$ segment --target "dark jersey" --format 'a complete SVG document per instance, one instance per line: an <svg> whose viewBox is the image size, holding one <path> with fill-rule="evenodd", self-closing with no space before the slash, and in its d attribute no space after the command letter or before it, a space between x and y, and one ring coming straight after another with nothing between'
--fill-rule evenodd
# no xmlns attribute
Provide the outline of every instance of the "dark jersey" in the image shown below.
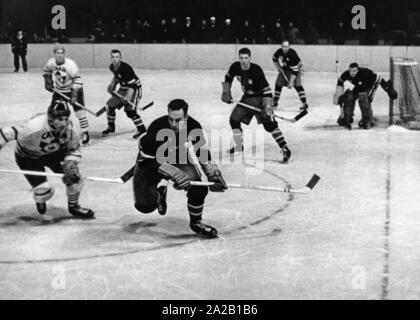
<svg viewBox="0 0 420 320"><path fill-rule="evenodd" d="M114 75L114 77L120 85L121 87L125 88L129 87L135 89L141 87L141 83L139 78L138 77L135 73L133 69L130 65L123 61L121 61L119 66L116 70L113 64L110 65L110 70Z"/></svg>
<svg viewBox="0 0 420 320"><path fill-rule="evenodd" d="M202 127L199 122L190 116L188 118L182 129L178 132L173 131L170 126L168 116L163 116L153 121L147 129L147 133L140 138L139 145L141 157L148 163L152 162L160 164L166 162L173 164L182 164L191 163L188 158L185 145L187 142L191 142L194 146L198 158L201 163L212 160L210 154Z"/></svg>
<svg viewBox="0 0 420 320"><path fill-rule="evenodd" d="M257 96L272 97L272 92L267 80L261 67L251 62L249 70L242 70L239 60L230 66L228 72L225 76L225 81L231 83L235 77L240 81L244 95L244 96L248 97L253 96Z"/></svg>
<svg viewBox="0 0 420 320"><path fill-rule="evenodd" d="M351 82L355 86L353 90L356 92L361 92L370 91L374 86L377 81L380 81L380 77L376 73L369 69L360 67L359 68L358 72L355 77L351 77L349 70L345 71L340 77L337 82L337 86L344 86L344 82L347 81Z"/></svg>
<svg viewBox="0 0 420 320"><path fill-rule="evenodd" d="M302 67L301 60L297 53L294 49L290 48L286 54L280 47L274 54L272 58L274 62L279 62L280 59L284 65L283 69L287 71L289 71L293 74L297 75Z"/></svg>

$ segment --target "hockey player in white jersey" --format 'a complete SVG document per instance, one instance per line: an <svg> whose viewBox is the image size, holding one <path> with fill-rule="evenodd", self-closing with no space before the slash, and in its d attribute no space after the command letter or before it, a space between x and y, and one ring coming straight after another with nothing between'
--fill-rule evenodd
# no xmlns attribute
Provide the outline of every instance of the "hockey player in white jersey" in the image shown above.
<svg viewBox="0 0 420 320"><path fill-rule="evenodd" d="M79 204L79 196L83 185L78 165L81 159L79 130L74 127L72 122L69 118L70 114L70 110L67 102L58 100L54 102L49 106L47 114L39 114L33 117L20 126L12 126L0 128L0 150L8 142L16 139L15 159L18 166L21 170L30 171L45 172L45 167L50 168L53 172L64 174L63 178L63 182L66 186L66 191L68 199L68 210L75 217L87 219L94 217L94 213L91 209L82 208ZM45 176L24 175L32 187L37 209L40 214L45 214L47 208L46 203L54 194L54 188L50 186Z"/></svg>
<svg viewBox="0 0 420 320"><path fill-rule="evenodd" d="M58 45L54 47L54 57L48 60L43 69L44 73L45 87L46 91L53 92L52 102L63 98L57 93L52 90L54 89L68 97L74 109L75 114L79 121L82 134L82 144L87 145L90 139L88 130L89 126L86 111L74 104L77 103L84 105L84 99L83 84L77 64L72 60L65 57L65 50L63 46Z"/></svg>

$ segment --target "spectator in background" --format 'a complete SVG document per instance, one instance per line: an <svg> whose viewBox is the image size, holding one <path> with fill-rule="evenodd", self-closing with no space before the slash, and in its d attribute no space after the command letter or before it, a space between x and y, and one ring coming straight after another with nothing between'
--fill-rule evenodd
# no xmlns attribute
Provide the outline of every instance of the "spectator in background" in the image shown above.
<svg viewBox="0 0 420 320"><path fill-rule="evenodd" d="M110 37L109 40L112 43L117 43L121 41L121 29L116 20L112 20L111 23L109 30Z"/></svg>
<svg viewBox="0 0 420 320"><path fill-rule="evenodd" d="M23 30L19 30L16 35L13 39L11 44L12 48L12 52L14 56L14 65L15 69L14 72L18 72L20 67L20 59L22 60L22 64L24 72L28 72L27 60L26 62L27 46L27 41L23 34Z"/></svg>
<svg viewBox="0 0 420 320"><path fill-rule="evenodd" d="M129 19L126 19L124 24L121 37L122 37L122 42L128 43L132 43L134 42L134 38L131 26L131 23Z"/></svg>
<svg viewBox="0 0 420 320"><path fill-rule="evenodd" d="M207 43L209 42L208 35L208 28L206 19L202 19L200 26L197 32L198 37L197 38L197 42L200 43Z"/></svg>
<svg viewBox="0 0 420 320"><path fill-rule="evenodd" d="M225 21L225 24L221 31L220 36L222 44L223 43L235 43L237 42L236 33L231 24L231 19L227 18Z"/></svg>
<svg viewBox="0 0 420 320"><path fill-rule="evenodd" d="M213 15L211 18L210 16L210 22L208 30L208 42L211 43L219 43L220 41L220 32L218 27L216 23L216 19Z"/></svg>
<svg viewBox="0 0 420 320"><path fill-rule="evenodd" d="M305 43L308 44L318 44L319 37L319 33L317 28L313 25L312 21L309 21L306 29L305 36Z"/></svg>
<svg viewBox="0 0 420 320"><path fill-rule="evenodd" d="M332 40L333 38L333 44L338 45L342 45L345 43L346 37L346 33L343 22L339 22L338 25L337 29L333 31Z"/></svg>
<svg viewBox="0 0 420 320"><path fill-rule="evenodd" d="M180 27L176 17L172 15L171 20L171 21L168 27L168 41L171 43L180 43L182 38Z"/></svg>
<svg viewBox="0 0 420 320"><path fill-rule="evenodd" d="M185 22L182 31L182 42L185 43L193 43L195 39L194 38L194 31L191 19L188 15L185 19Z"/></svg>
<svg viewBox="0 0 420 320"><path fill-rule="evenodd" d="M290 44L296 44L298 41L300 31L299 30L294 24L293 22L289 22L289 28L287 32L287 40L288 40Z"/></svg>
<svg viewBox="0 0 420 320"><path fill-rule="evenodd" d="M245 19L243 24L240 29L238 33L239 33L239 43L244 44L250 44L255 43L254 37L254 33L250 25L249 20Z"/></svg>
<svg viewBox="0 0 420 320"><path fill-rule="evenodd" d="M91 32L95 39L95 42L103 43L106 39L105 30L103 25L102 20L99 19L94 25L93 28L92 32Z"/></svg>
<svg viewBox="0 0 420 320"><path fill-rule="evenodd" d="M279 19L277 19L275 25L275 27L273 31L271 39L273 44L281 44L285 39L285 33L283 28Z"/></svg>
<svg viewBox="0 0 420 320"><path fill-rule="evenodd" d="M156 31L155 42L160 43L168 43L168 28L167 24L166 19L161 19L160 24L157 30Z"/></svg>
<svg viewBox="0 0 420 320"><path fill-rule="evenodd" d="M142 26L142 39L143 43L149 43L153 42L153 37L154 31L152 26L147 19L145 19Z"/></svg>
<svg viewBox="0 0 420 320"><path fill-rule="evenodd" d="M143 25L141 19L137 19L133 28L133 42L136 43L142 43L143 41L143 36L142 38L143 29L142 31Z"/></svg>
<svg viewBox="0 0 420 320"><path fill-rule="evenodd" d="M271 40L266 30L265 24L261 24L259 27L259 28L255 35L255 43L258 44L267 44L271 42Z"/></svg>

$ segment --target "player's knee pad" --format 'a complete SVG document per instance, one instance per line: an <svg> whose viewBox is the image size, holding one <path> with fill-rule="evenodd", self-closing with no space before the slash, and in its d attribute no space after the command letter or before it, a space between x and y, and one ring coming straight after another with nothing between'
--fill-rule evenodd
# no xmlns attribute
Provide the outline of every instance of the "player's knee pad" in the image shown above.
<svg viewBox="0 0 420 320"><path fill-rule="evenodd" d="M147 214L153 212L155 209L156 211L156 204L151 204L135 203L134 207L135 205L136 210L142 213Z"/></svg>
<svg viewBox="0 0 420 320"><path fill-rule="evenodd" d="M304 88L301 86L295 86L295 89L298 93L304 91Z"/></svg>
<svg viewBox="0 0 420 320"><path fill-rule="evenodd" d="M241 124L240 122L235 120L231 118L229 119L231 120L229 120L231 128L234 129L241 130Z"/></svg>
<svg viewBox="0 0 420 320"><path fill-rule="evenodd" d="M270 133L277 129L278 127L278 123L275 121L266 121L262 122L262 123L265 130L266 131Z"/></svg>
<svg viewBox="0 0 420 320"><path fill-rule="evenodd" d="M83 188L83 180L78 181L80 182L71 185L67 185L66 188L67 195L74 195L80 193Z"/></svg>
<svg viewBox="0 0 420 320"><path fill-rule="evenodd" d="M116 115L116 111L115 113L116 107L114 106L107 105L107 115L112 117Z"/></svg>
<svg viewBox="0 0 420 320"><path fill-rule="evenodd" d="M125 110L125 112L128 118L132 119L138 116L137 112L135 110L131 109L129 110Z"/></svg>
<svg viewBox="0 0 420 320"><path fill-rule="evenodd" d="M353 107L355 104L355 100L354 93L350 90L346 90L341 100L344 107Z"/></svg>
<svg viewBox="0 0 420 320"><path fill-rule="evenodd" d="M34 200L39 203L44 203L49 200L53 197L55 191L53 187L50 186L48 182L43 182L43 183L37 186L33 189L34 196Z"/></svg>

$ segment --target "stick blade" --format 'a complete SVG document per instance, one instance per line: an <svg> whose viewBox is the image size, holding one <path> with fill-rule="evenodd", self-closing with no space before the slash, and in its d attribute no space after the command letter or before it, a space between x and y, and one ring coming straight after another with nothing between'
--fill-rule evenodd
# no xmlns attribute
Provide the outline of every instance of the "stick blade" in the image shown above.
<svg viewBox="0 0 420 320"><path fill-rule="evenodd" d="M151 102L142 108L142 112L143 111L153 106L154 104L153 100L152 102Z"/></svg>
<svg viewBox="0 0 420 320"><path fill-rule="evenodd" d="M306 186L308 188L311 190L315 187L318 182L319 182L320 178L318 175L314 174Z"/></svg>
<svg viewBox="0 0 420 320"><path fill-rule="evenodd" d="M297 122L298 121L309 113L308 112L306 109L304 110L295 117L295 121Z"/></svg>
<svg viewBox="0 0 420 320"><path fill-rule="evenodd" d="M97 111L95 115L97 116L95 117L98 117L102 115L106 110L106 107L105 106L103 107L98 111Z"/></svg>
<svg viewBox="0 0 420 320"><path fill-rule="evenodd" d="M134 176L135 166L133 166L133 167L129 169L126 173L123 174L120 178L123 183L126 183L128 181Z"/></svg>

